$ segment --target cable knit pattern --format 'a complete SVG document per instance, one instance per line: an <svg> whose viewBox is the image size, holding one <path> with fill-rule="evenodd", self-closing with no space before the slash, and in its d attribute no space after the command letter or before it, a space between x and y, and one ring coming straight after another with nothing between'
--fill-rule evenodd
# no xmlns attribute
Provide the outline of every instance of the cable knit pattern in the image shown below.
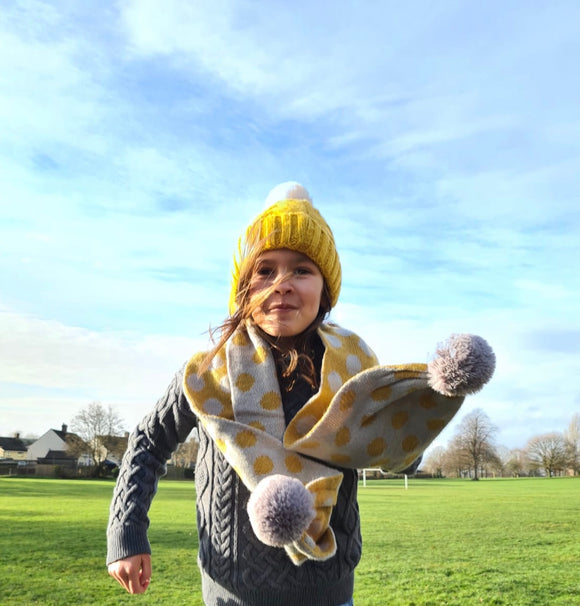
<svg viewBox="0 0 580 606"><path fill-rule="evenodd" d="M361 550L360 530L356 502L356 471L342 470L345 477L340 489L332 521L336 533L337 551L336 556L325 562L308 562L299 568L293 565L282 549L266 546L257 539L253 533L246 509L249 492L213 442L200 427L200 443L196 468L197 522L199 541L198 557L202 575L204 602L209 606L270 606L274 604L282 606L334 606L351 599L354 580L354 569L360 558ZM140 553L151 553L147 536L149 507L156 491L158 478L164 473L166 461L179 442L184 441L195 425L196 420L182 392L182 372L179 372L152 412L142 421L131 435L114 493L108 530L108 563Z"/></svg>
<svg viewBox="0 0 580 606"><path fill-rule="evenodd" d="M141 553L151 553L147 535L149 524L148 511L156 491L159 477L165 473L167 461L180 442L184 441L198 422L184 396L182 388L183 370L180 370L174 377L164 396L159 400L154 410L142 420L130 437L127 450L124 456L111 503L109 523L107 534L108 540L107 563Z"/></svg>
<svg viewBox="0 0 580 606"><path fill-rule="evenodd" d="M361 539L356 495L357 491L357 473L353 470L341 470L345 477L341 486L332 519L337 541L337 551L334 557L324 562L307 562L299 567L294 566L283 549L266 546L253 533L246 508L250 493L209 436L200 426L200 446L196 478L196 485L198 504L199 561L202 572L204 602L209 605L254 606L294 606L298 604L306 606L334 605L346 602L352 595L355 568L361 556Z"/></svg>
<svg viewBox="0 0 580 606"><path fill-rule="evenodd" d="M220 444L199 424L200 444L196 468L197 520L199 539L199 555L204 601L207 606L333 606L347 602L352 597L355 567L361 556L360 523L356 498L357 480L356 464L347 470L338 462L327 461L325 466L342 477L330 519L336 542L335 555L323 561L307 560L300 566L294 565L284 549L269 546L261 542L253 532L247 510L250 491L220 449ZM149 507L166 464L172 453L197 425L197 417L184 393L184 370L176 374L166 393L131 435L112 499L108 532L108 563L133 555L151 552L147 536ZM358 373L365 381L353 385L354 390L370 390L371 400L376 401L396 395L398 387L403 384L402 400L394 399L395 404L386 425L403 438L392 443L402 445L406 456L414 458L422 440L410 440L405 431L410 425L411 411L426 420L428 436L440 431L447 421L438 410L438 400L408 397L418 380L423 385L424 368L408 367L382 367ZM322 386L338 383L331 372L326 373L322 368ZM344 388L337 406L355 403ZM291 421L288 428L296 425L308 410L306 406ZM445 398L445 406L458 406L460 399ZM284 392L279 394L286 405L291 394ZM367 417L362 418L363 425L368 423Z"/></svg>

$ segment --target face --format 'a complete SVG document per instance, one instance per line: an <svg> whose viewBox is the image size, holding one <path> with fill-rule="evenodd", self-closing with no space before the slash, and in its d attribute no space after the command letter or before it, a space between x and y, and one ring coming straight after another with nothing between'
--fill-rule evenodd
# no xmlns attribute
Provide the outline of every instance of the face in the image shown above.
<svg viewBox="0 0 580 606"><path fill-rule="evenodd" d="M306 255L286 249L266 251L258 257L250 282L250 298L255 297L272 288L274 289L252 314L253 321L269 335L275 337L289 337L299 335L316 319L320 306L323 287L323 278L316 264Z"/></svg>

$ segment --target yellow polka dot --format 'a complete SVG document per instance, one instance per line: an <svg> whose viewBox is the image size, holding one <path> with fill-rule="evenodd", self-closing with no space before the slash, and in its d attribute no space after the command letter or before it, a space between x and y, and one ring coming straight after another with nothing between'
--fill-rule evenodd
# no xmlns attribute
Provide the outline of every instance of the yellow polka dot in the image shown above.
<svg viewBox="0 0 580 606"><path fill-rule="evenodd" d="M238 432L235 438L236 444L242 448L248 448L254 446L256 443L257 439L253 432L247 430L243 430Z"/></svg>
<svg viewBox="0 0 580 606"><path fill-rule="evenodd" d="M412 453L412 454L406 457L403 462L403 465L406 467L410 466L417 458L417 454L416 453Z"/></svg>
<svg viewBox="0 0 580 606"><path fill-rule="evenodd" d="M219 450L223 453L225 453L227 447L225 441L221 439L216 439L216 445L217 445Z"/></svg>
<svg viewBox="0 0 580 606"><path fill-rule="evenodd" d="M394 429L399 429L403 427L407 423L409 416L406 411L399 411L392 415L391 422Z"/></svg>
<svg viewBox="0 0 580 606"><path fill-rule="evenodd" d="M254 472L258 475L264 475L269 473L273 470L274 466L273 462L269 457L265 455L260 455L262 456L257 457L254 463Z"/></svg>
<svg viewBox="0 0 580 606"><path fill-rule="evenodd" d="M240 391L245 392L249 391L252 387L255 381L254 377L250 374L246 373L240 373L236 380L236 386Z"/></svg>
<svg viewBox="0 0 580 606"><path fill-rule="evenodd" d="M281 406L280 396L275 392L270 391L263 395L260 401L260 406L265 410L275 410Z"/></svg>
<svg viewBox="0 0 580 606"><path fill-rule="evenodd" d="M442 430L445 426L446 424L445 420L441 419L431 419L426 422L427 428L431 431L438 431Z"/></svg>
<svg viewBox="0 0 580 606"><path fill-rule="evenodd" d="M418 438L414 435L410 435L406 437L405 437L403 441L402 442L402 447L405 452L410 452L412 451L418 446L419 442Z"/></svg>
<svg viewBox="0 0 580 606"><path fill-rule="evenodd" d="M351 390L348 390L342 394L339 405L340 410L344 412L349 410L353 405L356 398L355 392Z"/></svg>
<svg viewBox="0 0 580 606"><path fill-rule="evenodd" d="M351 457L347 455L341 454L332 454L330 458L333 463L341 465L345 465L350 463L351 459Z"/></svg>
<svg viewBox="0 0 580 606"><path fill-rule="evenodd" d="M314 449L319 448L320 445L319 442L312 440L305 442L299 446L305 449Z"/></svg>
<svg viewBox="0 0 580 606"><path fill-rule="evenodd" d="M390 463L390 459L386 457L385 457L374 460L372 463L374 465L384 467L388 467Z"/></svg>
<svg viewBox="0 0 580 606"><path fill-rule="evenodd" d="M371 414L369 415L364 415L361 420L360 426L362 427L366 427L372 424L376 418L377 414Z"/></svg>
<svg viewBox="0 0 580 606"><path fill-rule="evenodd" d="M371 398L375 401L383 401L388 399L391 395L392 390L390 386L384 386L376 389L371 393Z"/></svg>
<svg viewBox="0 0 580 606"><path fill-rule="evenodd" d="M386 448L386 442L382 437L378 437L368 444L367 448L367 452L370 456L375 457L380 455Z"/></svg>
<svg viewBox="0 0 580 606"><path fill-rule="evenodd" d="M342 447L349 443L351 438L350 431L347 427L343 427L336 433L334 442L337 447Z"/></svg>
<svg viewBox="0 0 580 606"><path fill-rule="evenodd" d="M285 459L285 464L288 471L292 473L298 473L302 471L303 465L301 460L299 456L295 455L288 455Z"/></svg>
<svg viewBox="0 0 580 606"><path fill-rule="evenodd" d="M252 358L255 364L260 364L266 360L267 356L267 351L264 347L260 346L256 349L256 350Z"/></svg>
<svg viewBox="0 0 580 606"><path fill-rule="evenodd" d="M234 345L242 347L248 344L248 340L245 334L241 332L237 332L233 337L232 341Z"/></svg>
<svg viewBox="0 0 580 606"><path fill-rule="evenodd" d="M421 395L419 402L420 406L425 409L430 409L435 408L437 404L435 398L433 394L429 392L425 392L425 393Z"/></svg>
<svg viewBox="0 0 580 606"><path fill-rule="evenodd" d="M265 431L265 427L261 422L257 421L253 421L249 423L249 427L250 426L261 431Z"/></svg>

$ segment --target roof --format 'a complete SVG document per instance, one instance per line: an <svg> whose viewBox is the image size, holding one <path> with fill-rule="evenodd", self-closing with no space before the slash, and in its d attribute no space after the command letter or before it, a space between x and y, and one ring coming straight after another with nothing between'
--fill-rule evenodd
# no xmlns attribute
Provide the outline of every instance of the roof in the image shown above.
<svg viewBox="0 0 580 606"><path fill-rule="evenodd" d="M0 448L11 451L17 451L26 452L27 448L23 441L19 438L7 437L0 437Z"/></svg>
<svg viewBox="0 0 580 606"><path fill-rule="evenodd" d="M59 462L72 462L76 461L76 457L69 455L66 451L58 450L49 450L45 456L41 458L37 459L37 462L43 464L49 464Z"/></svg>
<svg viewBox="0 0 580 606"><path fill-rule="evenodd" d="M81 442L81 444L85 442L75 433L69 431L65 431L54 429L49 430L54 433L64 442L68 443L68 444Z"/></svg>

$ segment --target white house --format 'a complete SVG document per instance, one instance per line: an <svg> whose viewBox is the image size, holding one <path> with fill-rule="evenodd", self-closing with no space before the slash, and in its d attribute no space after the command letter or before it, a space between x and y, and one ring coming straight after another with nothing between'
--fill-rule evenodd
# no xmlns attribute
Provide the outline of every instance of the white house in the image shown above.
<svg viewBox="0 0 580 606"><path fill-rule="evenodd" d="M36 461L47 459L61 462L63 459L70 458L77 459L78 455L71 457L67 452L72 441L77 442L81 439L76 434L68 432L68 428L66 424L62 424L61 430L50 429L28 447L27 459ZM81 456L78 462L82 464L87 464Z"/></svg>

